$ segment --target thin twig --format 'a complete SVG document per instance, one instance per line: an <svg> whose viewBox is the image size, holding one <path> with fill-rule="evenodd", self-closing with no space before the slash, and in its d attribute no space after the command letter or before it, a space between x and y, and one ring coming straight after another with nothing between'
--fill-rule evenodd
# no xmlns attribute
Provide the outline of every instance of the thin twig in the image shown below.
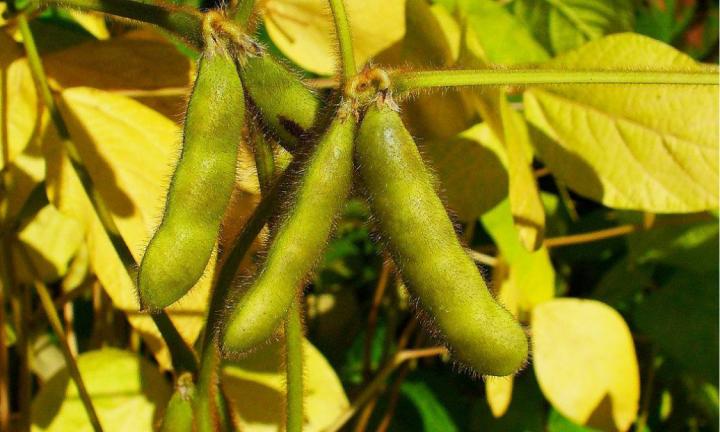
<svg viewBox="0 0 720 432"><path fill-rule="evenodd" d="M410 370L410 366L407 362L402 364L395 380L389 392L388 401L386 410L376 430L378 432L386 432L391 424L395 411L396 410L402 384L405 380Z"/></svg>
<svg viewBox="0 0 720 432"><path fill-rule="evenodd" d="M363 375L366 379L370 377L372 365L371 366L372 343L375 333L380 306L387 286L391 271L391 264L386 260L383 264L373 298L368 320L366 335L364 343L363 360Z"/></svg>

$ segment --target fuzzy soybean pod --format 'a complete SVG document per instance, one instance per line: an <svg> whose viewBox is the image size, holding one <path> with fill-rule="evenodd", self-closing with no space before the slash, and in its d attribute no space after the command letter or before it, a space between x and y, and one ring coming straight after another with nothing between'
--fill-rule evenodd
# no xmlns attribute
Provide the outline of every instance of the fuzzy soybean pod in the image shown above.
<svg viewBox="0 0 720 432"><path fill-rule="evenodd" d="M192 376L189 374L184 374L179 377L175 391L170 399L166 408L160 432L193 432L195 429L192 405L195 394L195 387L192 381Z"/></svg>
<svg viewBox="0 0 720 432"><path fill-rule="evenodd" d="M270 131L278 137L281 144L293 153L297 150L300 140L315 126L320 110L320 102L316 95L299 80L298 76L290 71L269 54L265 54L258 57L248 57L240 73L247 92Z"/></svg>
<svg viewBox="0 0 720 432"><path fill-rule="evenodd" d="M524 365L529 350L525 332L511 314L494 300L474 262L461 245L446 211L434 188L432 179L413 140L398 114L386 106L373 105L367 112L360 126L356 143L356 159L361 176L370 198L372 210L380 232L406 284L448 345L454 357L464 365L483 375L503 376L515 373Z"/></svg>
<svg viewBox="0 0 720 432"><path fill-rule="evenodd" d="M199 280L211 256L219 231L221 222L234 186L238 145L242 133L245 111L244 93L233 58L222 49L210 47L200 58L197 75L190 98L185 119L182 152L171 180L162 221L147 247L140 266L138 280L141 303L151 309L161 309L177 301Z"/></svg>
<svg viewBox="0 0 720 432"><path fill-rule="evenodd" d="M274 227L271 240L262 268L239 300L229 318L224 337L224 349L228 352L240 353L248 351L272 337L285 317L291 303L321 255L330 235L335 217L340 211L351 188L353 169L353 142L356 125L353 117L338 116L330 125L308 159L294 191L293 201L287 213Z"/></svg>

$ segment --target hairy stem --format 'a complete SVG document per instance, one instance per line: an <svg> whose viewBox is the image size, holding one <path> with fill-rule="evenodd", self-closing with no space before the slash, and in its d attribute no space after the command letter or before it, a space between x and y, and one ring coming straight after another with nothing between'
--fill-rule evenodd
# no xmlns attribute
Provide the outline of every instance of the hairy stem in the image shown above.
<svg viewBox="0 0 720 432"><path fill-rule="evenodd" d="M298 295L291 305L287 315L285 328L286 348L287 399L287 432L301 432L303 427L303 401L304 397L303 374L303 332L302 327L301 304L302 295Z"/></svg>
<svg viewBox="0 0 720 432"><path fill-rule="evenodd" d="M103 430L89 394L86 388L75 359L73 355L67 338L53 301L49 292L45 284L37 280L38 272L24 246L17 244L20 250L27 266L31 269L36 278L33 284L48 319L49 323L58 339L59 344L67 365L68 371L75 384L82 403L87 414L91 425L94 431L99 432Z"/></svg>
<svg viewBox="0 0 720 432"><path fill-rule="evenodd" d="M127 245L123 240L108 208L95 186L89 173L82 162L80 155L70 136L69 130L62 116L51 92L45 72L32 33L25 15L21 14L18 19L19 25L32 74L39 92L66 150L72 166L82 185L84 190L96 213L118 256L128 270L131 280L135 279L131 269L136 267L136 262ZM166 341L174 364L178 363L183 365L183 370L194 370L195 366L188 360L195 357L192 351L182 339L165 313L162 311L152 316Z"/></svg>
<svg viewBox="0 0 720 432"><path fill-rule="evenodd" d="M330 7L334 18L335 29L339 45L341 57L341 62L343 75L346 81L355 76L357 72L352 41L352 37L350 27L345 8L344 0L329 0Z"/></svg>
<svg viewBox="0 0 720 432"><path fill-rule="evenodd" d="M249 32L254 30L254 25L253 21L257 21L253 17L254 14L256 1L254 0L241 0L235 12L234 17L235 22L239 24Z"/></svg>
<svg viewBox="0 0 720 432"><path fill-rule="evenodd" d="M711 71L686 72L644 71L612 71L608 70L586 71L538 69L514 70L494 70L449 70L406 72L395 72L391 74L393 90L396 94L402 94L421 89L439 87L480 86L484 85L503 86L553 85L558 84L665 84L688 85L718 85L719 81L717 72Z"/></svg>
<svg viewBox="0 0 720 432"><path fill-rule="evenodd" d="M129 0L37 0L41 6L53 6L99 12L124 18L155 25L177 35L195 47L202 48L204 44L202 28L203 14L191 8L179 7L156 1L151 3Z"/></svg>

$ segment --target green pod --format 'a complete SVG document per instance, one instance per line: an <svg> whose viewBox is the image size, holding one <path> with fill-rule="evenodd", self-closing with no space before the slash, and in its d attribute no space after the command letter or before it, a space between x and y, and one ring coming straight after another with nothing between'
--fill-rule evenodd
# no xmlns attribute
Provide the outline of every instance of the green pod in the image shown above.
<svg viewBox="0 0 720 432"><path fill-rule="evenodd" d="M189 374L183 374L178 379L176 389L168 403L161 427L159 432L190 432L194 431L193 405L193 400L195 393L195 387L192 381L192 376Z"/></svg>
<svg viewBox="0 0 720 432"><path fill-rule="evenodd" d="M140 298L143 306L155 309L167 307L184 295L201 277L210 258L219 232L221 222L234 187L238 146L242 133L245 111L244 93L233 58L222 50L210 48L200 58L197 75L188 105L185 121L182 152L171 181L162 221L147 247L140 266L138 280Z"/></svg>
<svg viewBox="0 0 720 432"><path fill-rule="evenodd" d="M284 318L289 307L305 279L319 259L331 233L334 219L341 209L351 188L353 173L353 143L356 124L351 116L346 118L336 118L322 137L306 164L294 192L294 201L283 219L276 224L263 266L230 315L224 337L224 349L230 352L246 352L272 337Z"/></svg>
<svg viewBox="0 0 720 432"><path fill-rule="evenodd" d="M360 126L356 143L356 159L362 179L370 198L372 210L381 233L406 285L419 301L423 311L427 313L450 347L454 357L477 373L498 376L513 374L524 365L528 351L528 341L522 328L509 312L494 300L474 262L462 247L416 146L398 114L386 106L373 106L367 112Z"/></svg>
<svg viewBox="0 0 720 432"><path fill-rule="evenodd" d="M299 142L315 125L319 115L320 107L320 101L314 93L304 85L296 75L287 69L268 53L258 57L248 57L240 72L243 83L249 96L258 110L265 124L271 132L279 138L281 144L291 152L296 152Z"/></svg>

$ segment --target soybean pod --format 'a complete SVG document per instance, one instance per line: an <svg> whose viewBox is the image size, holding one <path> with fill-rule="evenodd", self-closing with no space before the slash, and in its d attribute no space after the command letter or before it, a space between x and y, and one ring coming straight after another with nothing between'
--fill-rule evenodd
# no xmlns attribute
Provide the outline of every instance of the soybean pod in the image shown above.
<svg viewBox="0 0 720 432"><path fill-rule="evenodd" d="M281 64L269 54L265 54L258 57L248 57L240 72L243 83L251 100L257 109L264 123L272 133L278 137L281 144L293 153L297 151L300 142L315 125L319 115L320 107L320 102L316 95L302 83L298 77Z"/></svg>
<svg viewBox="0 0 720 432"><path fill-rule="evenodd" d="M140 266L138 281L141 302L146 308L159 309L169 306L184 295L200 278L210 258L218 236L220 225L234 186L238 145L241 138L245 112L244 92L233 58L222 48L210 45L200 58L197 75L190 98L185 119L182 152L171 180L162 221L147 247Z"/></svg>
<svg viewBox="0 0 720 432"><path fill-rule="evenodd" d="M224 347L226 351L238 353L246 352L272 337L286 315L290 305L307 277L320 257L330 235L335 217L340 211L351 188L353 169L352 163L353 141L356 127L354 117L339 114L322 137L307 162L294 192L294 200L286 215L274 225L271 241L262 268L239 300L229 318L224 337Z"/></svg>
<svg viewBox="0 0 720 432"><path fill-rule="evenodd" d="M494 300L474 262L461 245L446 211L434 188L432 179L411 136L397 113L385 105L373 105L367 112L360 126L356 143L356 158L361 177L369 195L372 210L380 232L409 290L418 300L423 311L431 317L455 358L479 374L501 376L512 374L524 365L529 350L525 332L511 314Z"/></svg>
<svg viewBox="0 0 720 432"><path fill-rule="evenodd" d="M195 387L192 381L192 376L189 374L183 374L178 378L175 391L170 399L166 408L160 432L193 432L195 429L192 405L195 394Z"/></svg>

